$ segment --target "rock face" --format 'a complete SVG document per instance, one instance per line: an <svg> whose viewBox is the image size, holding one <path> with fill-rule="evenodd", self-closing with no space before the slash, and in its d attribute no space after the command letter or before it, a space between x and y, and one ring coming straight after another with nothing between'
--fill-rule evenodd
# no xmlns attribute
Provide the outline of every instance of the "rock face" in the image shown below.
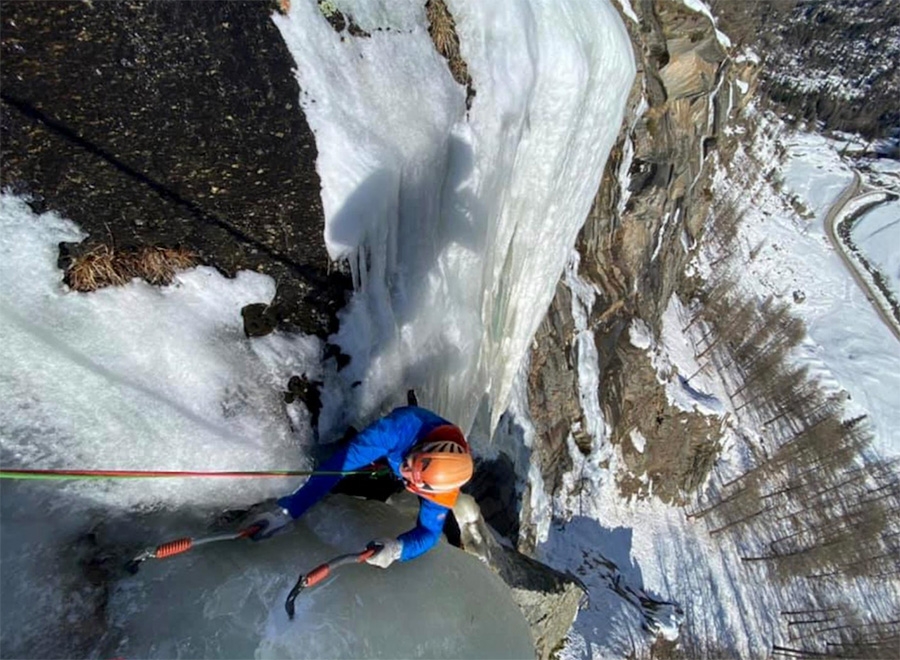
<svg viewBox="0 0 900 660"><path fill-rule="evenodd" d="M559 282L553 304L542 322L537 334L541 347L533 352L531 368L529 375L529 397L533 423L537 437L543 441L536 447L541 462L546 492L556 492L561 482L563 474L572 468L572 462L567 452L566 440L572 421L580 418L580 411L576 376L574 368L571 340L575 332L571 309L571 293L564 283Z"/></svg>
<svg viewBox="0 0 900 660"><path fill-rule="evenodd" d="M35 210L55 210L76 221L89 235L80 250L88 251L102 244L118 249L144 246L187 247L202 261L232 276L239 269L259 270L272 276L279 285L274 307L281 327L324 335L336 328L335 313L344 303L348 280L331 266L324 247L320 184L314 167L317 154L314 138L298 108L299 89L292 71L294 64L270 18L274 3L213 1L204 3L18 2L4 4L2 19L2 165L1 187L30 195Z"/></svg>
<svg viewBox="0 0 900 660"><path fill-rule="evenodd" d="M600 397L613 443L622 445L625 464L635 474L655 474L654 493L677 501L678 493L699 483L714 458L718 432L706 419L671 409L657 384L647 355L632 348L623 332L636 317L658 331L659 321L672 293L689 287L683 272L712 209L707 184L709 155L720 149L720 130L729 111L740 104L741 90L755 89L757 72L751 65L732 62L707 17L669 0L644 1L632 4L640 23L622 16L632 38L639 71L629 99L629 111L577 247L582 257L578 276L594 285L599 295L588 322L598 351L601 372ZM586 428L577 400L577 360L571 341L575 330L568 288L562 283L535 340L529 380L529 409L542 445L537 451L547 492L554 492L569 461L566 439L570 434L583 452L590 448L590 438L580 437L579 428ZM629 432L638 429L648 442L646 452L627 451ZM526 524L518 539L525 550L534 540ZM619 488L634 493L638 482L621 482ZM523 498L523 519L528 519L527 498Z"/></svg>
<svg viewBox="0 0 900 660"><path fill-rule="evenodd" d="M703 483L719 451L720 424L717 418L687 412L669 404L664 390L660 385L656 371L649 362L645 352L623 342L608 370L606 385L611 417L620 421L611 434L610 441L618 445L629 472L619 478L619 488L623 496L645 498L651 495L665 502L680 505L685 504L686 496ZM654 438L642 446L634 440L636 434L645 439Z"/></svg>
<svg viewBox="0 0 900 660"><path fill-rule="evenodd" d="M679 37L670 40L667 44L669 62L659 70L659 76L669 100L690 99L707 95L716 81L717 70L724 57L721 47L714 37L708 37L698 44L694 44L689 37Z"/></svg>

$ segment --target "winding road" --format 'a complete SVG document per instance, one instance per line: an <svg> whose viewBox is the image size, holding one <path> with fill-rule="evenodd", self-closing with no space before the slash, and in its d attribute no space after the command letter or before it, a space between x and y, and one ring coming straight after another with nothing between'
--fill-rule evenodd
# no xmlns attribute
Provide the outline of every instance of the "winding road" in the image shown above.
<svg viewBox="0 0 900 660"><path fill-rule="evenodd" d="M862 277L857 267L848 256L836 231L836 220L840 218L845 207L851 202L861 196L862 180L858 172L853 171L854 179L841 193L829 209L824 219L826 233L834 248L856 283L870 302L882 321L890 330L898 341L900 341L900 328L895 319L877 302L880 294L872 290L870 283Z"/></svg>

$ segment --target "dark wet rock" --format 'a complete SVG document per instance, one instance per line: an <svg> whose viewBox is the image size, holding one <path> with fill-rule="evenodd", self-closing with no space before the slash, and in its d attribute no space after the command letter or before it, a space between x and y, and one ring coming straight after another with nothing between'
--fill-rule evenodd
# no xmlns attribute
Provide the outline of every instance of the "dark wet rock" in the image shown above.
<svg viewBox="0 0 900 660"><path fill-rule="evenodd" d="M243 321L245 335L250 338L265 336L271 333L277 328L278 322L278 309L276 306L263 303L254 303L244 306L241 310L241 314Z"/></svg>
<svg viewBox="0 0 900 660"><path fill-rule="evenodd" d="M519 533L517 480L513 461L501 451L495 459L478 461L472 480L464 490L475 498L486 522L504 538L515 544Z"/></svg>
<svg viewBox="0 0 900 660"><path fill-rule="evenodd" d="M278 327L325 335L336 330L336 311L344 305L350 279L330 263L323 242L324 224L314 138L298 105L300 93L293 71L295 65L271 19L274 3L216 1L206 2L10 2L3 5L0 86L2 101L2 188L28 194L36 211L54 210L78 223L88 234L85 250L102 243L118 249L144 246L185 247L229 276L244 268L264 272L277 280Z"/></svg>
<svg viewBox="0 0 900 660"><path fill-rule="evenodd" d="M407 402L409 406L418 406L418 399L414 389L407 390Z"/></svg>
<svg viewBox="0 0 900 660"><path fill-rule="evenodd" d="M305 404L310 414L311 424L315 430L318 426L318 420L322 408L321 391L321 387L325 384L321 381L310 381L305 374L298 376L292 376L289 380L285 397L286 403L292 403L295 399Z"/></svg>
<svg viewBox="0 0 900 660"><path fill-rule="evenodd" d="M350 36L357 37L368 38L372 36L360 27L349 13L345 14L333 6L327 6L325 2L320 2L319 7L328 22L337 34L341 34L346 30Z"/></svg>
<svg viewBox="0 0 900 660"><path fill-rule="evenodd" d="M62 270L67 270L74 260L84 252L82 243L66 242L60 242L58 245L58 251L57 267Z"/></svg>
<svg viewBox="0 0 900 660"><path fill-rule="evenodd" d="M331 343L325 343L323 359L326 360L333 358L335 360L337 371L340 371L350 363L351 357L343 352L339 345ZM354 383L354 388L358 383Z"/></svg>

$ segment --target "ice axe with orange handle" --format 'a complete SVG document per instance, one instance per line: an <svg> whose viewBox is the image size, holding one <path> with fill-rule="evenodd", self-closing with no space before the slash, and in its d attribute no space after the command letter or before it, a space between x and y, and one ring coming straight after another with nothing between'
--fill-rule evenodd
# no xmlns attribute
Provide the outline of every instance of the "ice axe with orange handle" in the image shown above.
<svg viewBox="0 0 900 660"><path fill-rule="evenodd" d="M216 542L234 540L251 537L260 530L260 525L253 525L233 533L221 534L198 538L186 537L177 539L146 549L126 564L125 569L132 574L136 574L141 564L148 559L162 559L186 552L198 546Z"/></svg>
<svg viewBox="0 0 900 660"><path fill-rule="evenodd" d="M285 610L292 621L295 613L294 601L303 589L314 586L329 576L333 570L340 566L356 563L364 563L381 549L380 545L371 544L364 552L341 555L318 566L308 573L301 574L285 601Z"/></svg>

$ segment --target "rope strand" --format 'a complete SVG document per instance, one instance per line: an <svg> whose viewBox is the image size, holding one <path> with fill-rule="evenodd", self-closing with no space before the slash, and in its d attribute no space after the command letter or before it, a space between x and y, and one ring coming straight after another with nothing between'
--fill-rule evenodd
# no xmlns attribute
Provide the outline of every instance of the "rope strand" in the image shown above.
<svg viewBox="0 0 900 660"><path fill-rule="evenodd" d="M307 476L343 476L355 474L367 474L377 476L385 472L384 468L375 467L367 469L343 471L318 471L314 470L298 471L287 470L253 471L179 471L105 470L28 469L0 469L0 478L7 479L32 480L100 479L206 478L277 478Z"/></svg>

